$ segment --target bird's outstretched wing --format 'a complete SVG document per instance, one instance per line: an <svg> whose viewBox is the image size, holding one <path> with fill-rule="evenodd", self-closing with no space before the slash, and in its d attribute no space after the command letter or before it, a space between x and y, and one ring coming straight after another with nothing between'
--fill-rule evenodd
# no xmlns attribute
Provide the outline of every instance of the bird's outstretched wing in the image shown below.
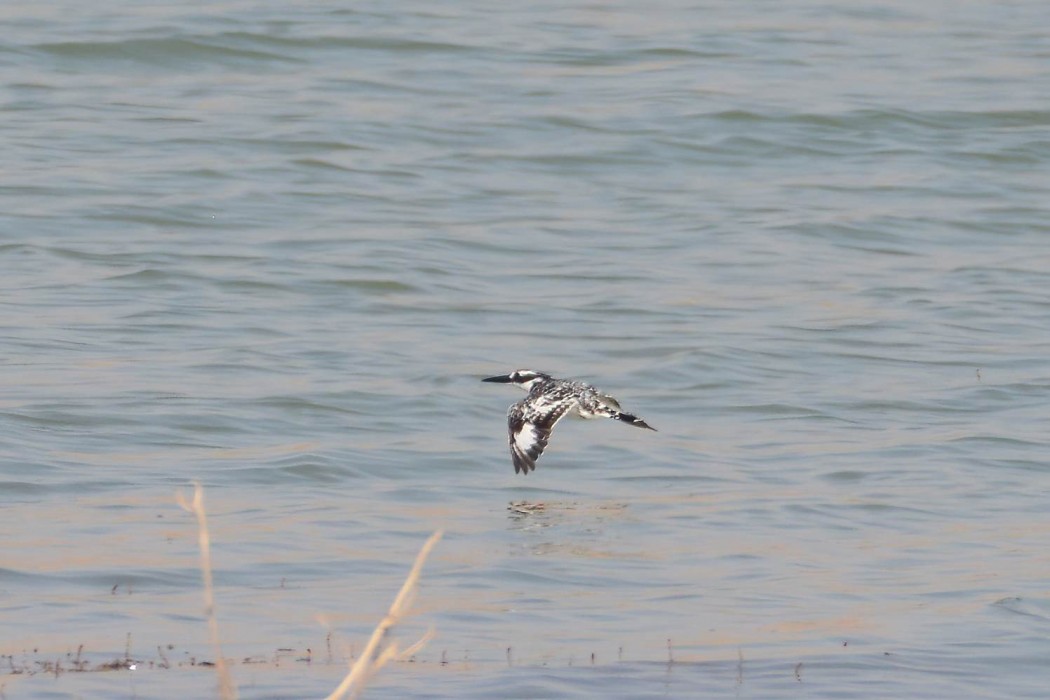
<svg viewBox="0 0 1050 700"><path fill-rule="evenodd" d="M542 411L532 410L526 411L524 401L512 405L508 413L509 444L515 473L527 473L535 468L535 462L543 453L555 424L575 405L574 401L565 400L542 406Z"/></svg>

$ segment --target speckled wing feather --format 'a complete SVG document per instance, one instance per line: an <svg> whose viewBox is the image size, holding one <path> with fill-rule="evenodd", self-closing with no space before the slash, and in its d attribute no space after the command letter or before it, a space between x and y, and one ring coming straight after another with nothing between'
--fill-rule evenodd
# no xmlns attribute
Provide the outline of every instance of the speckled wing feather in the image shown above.
<svg viewBox="0 0 1050 700"><path fill-rule="evenodd" d="M509 443L515 473L527 473L535 468L535 463L546 447L552 430L557 422L578 403L572 395L544 397L531 395L528 398L511 406L508 412Z"/></svg>

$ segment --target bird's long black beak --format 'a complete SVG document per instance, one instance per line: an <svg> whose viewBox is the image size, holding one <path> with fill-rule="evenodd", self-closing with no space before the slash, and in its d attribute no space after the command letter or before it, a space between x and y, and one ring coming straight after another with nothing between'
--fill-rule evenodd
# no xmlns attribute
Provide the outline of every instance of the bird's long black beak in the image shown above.
<svg viewBox="0 0 1050 700"><path fill-rule="evenodd" d="M499 376L489 377L482 380L483 382L504 383L512 383L511 375L501 375Z"/></svg>

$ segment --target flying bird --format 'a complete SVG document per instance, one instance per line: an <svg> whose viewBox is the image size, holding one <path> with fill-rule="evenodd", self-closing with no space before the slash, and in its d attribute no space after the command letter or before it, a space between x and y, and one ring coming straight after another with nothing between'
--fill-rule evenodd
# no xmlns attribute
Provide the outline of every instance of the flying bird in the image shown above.
<svg viewBox="0 0 1050 700"><path fill-rule="evenodd" d="M572 414L588 419L597 417L610 418L641 428L656 430L639 417L623 412L617 400L588 384L578 381L554 378L546 373L520 368L507 375L494 376L481 380L485 382L515 384L527 392L526 398L512 405L508 411L509 445L515 473L526 473L535 469L535 463L546 447L553 428L565 415Z"/></svg>

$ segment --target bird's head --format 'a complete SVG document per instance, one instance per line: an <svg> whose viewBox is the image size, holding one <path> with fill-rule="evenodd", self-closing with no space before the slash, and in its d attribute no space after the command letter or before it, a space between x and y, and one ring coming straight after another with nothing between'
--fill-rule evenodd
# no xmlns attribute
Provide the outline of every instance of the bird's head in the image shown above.
<svg viewBox="0 0 1050 700"><path fill-rule="evenodd" d="M484 382L502 383L513 384L519 386L526 391L530 391L537 383L549 380L551 376L545 373L527 369L520 369L514 371L507 375L501 375L483 379Z"/></svg>

